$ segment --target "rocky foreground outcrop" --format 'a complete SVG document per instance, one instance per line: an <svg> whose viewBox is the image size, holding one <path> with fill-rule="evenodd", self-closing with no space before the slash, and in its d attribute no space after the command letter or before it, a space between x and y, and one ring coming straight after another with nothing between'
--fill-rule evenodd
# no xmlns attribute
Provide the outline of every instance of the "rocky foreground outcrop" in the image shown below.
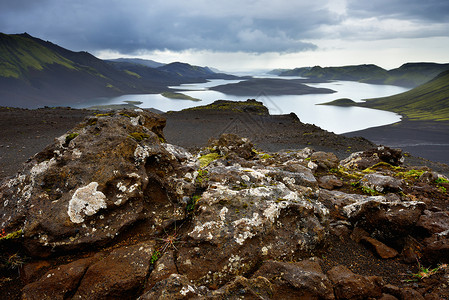
<svg viewBox="0 0 449 300"><path fill-rule="evenodd" d="M17 175L3 182L0 188L0 225L4 276L1 282L3 292L11 287L10 281L19 286L22 299L289 299L421 299L437 299L448 296L449 224L448 179L430 170L402 167L402 151L383 147L353 154L341 162L334 154L306 149L273 153L259 153L249 140L227 133L196 154L166 142L163 135L164 118L149 112L135 109L90 117L32 158ZM393 260L410 264L410 273L402 275L404 280L392 282L377 274L358 274L351 270L351 257L346 263L329 266L327 256L337 241L352 241L385 261ZM8 269L13 266L20 268L20 278ZM426 280L437 278L439 284L425 284Z"/></svg>

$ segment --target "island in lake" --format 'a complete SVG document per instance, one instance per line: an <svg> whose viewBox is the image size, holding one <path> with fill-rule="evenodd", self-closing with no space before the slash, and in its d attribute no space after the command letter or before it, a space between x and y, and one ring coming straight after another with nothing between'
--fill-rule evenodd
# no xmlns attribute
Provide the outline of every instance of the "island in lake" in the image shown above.
<svg viewBox="0 0 449 300"><path fill-rule="evenodd" d="M262 93L269 95L293 95L316 94L325 94L336 93L333 89L311 87L303 83L310 83L310 80L304 79L296 79L288 80L284 79L262 78L254 78L249 80L236 83L221 85L209 88L212 90L218 91L226 94L240 96L253 96Z"/></svg>

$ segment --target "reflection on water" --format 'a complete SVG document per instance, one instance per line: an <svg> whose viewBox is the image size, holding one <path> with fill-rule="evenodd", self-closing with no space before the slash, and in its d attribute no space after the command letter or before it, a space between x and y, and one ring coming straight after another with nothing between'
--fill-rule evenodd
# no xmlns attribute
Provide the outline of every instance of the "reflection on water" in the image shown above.
<svg viewBox="0 0 449 300"><path fill-rule="evenodd" d="M400 116L391 112L355 107L341 107L322 105L315 105L341 98L349 98L357 102L363 101L363 99L387 96L397 94L408 90L402 87L383 85L377 85L346 81L338 81L327 83L307 84L314 87L321 87L333 89L338 92L331 94L301 95L267 96L262 90L256 95L249 97L227 95L216 91L206 89L217 85L239 82L241 80L211 80L205 83L182 85L178 87L183 93L192 97L202 99L202 102L195 102L187 100L179 100L169 99L157 94L127 95L111 98L99 98L78 108L96 105L122 104L126 101L138 101L142 102L138 107L147 108L155 108L162 111L179 110L200 105L209 104L218 99L235 100L241 101L247 98L254 98L264 103L269 109L271 114L287 114L293 111L302 122L316 125L326 130L338 133L344 133L394 123L400 120Z"/></svg>

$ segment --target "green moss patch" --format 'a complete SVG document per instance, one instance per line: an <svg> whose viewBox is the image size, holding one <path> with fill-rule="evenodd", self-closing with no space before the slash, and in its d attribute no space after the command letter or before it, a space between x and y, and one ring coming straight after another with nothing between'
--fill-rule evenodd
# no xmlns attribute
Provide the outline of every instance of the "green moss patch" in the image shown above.
<svg viewBox="0 0 449 300"><path fill-rule="evenodd" d="M145 133L137 132L133 132L132 134L131 132L129 136L135 140L139 142L145 139L150 137L150 135Z"/></svg>
<svg viewBox="0 0 449 300"><path fill-rule="evenodd" d="M65 139L65 145L68 145L70 142L71 141L76 138L79 134L80 133L71 133L67 135Z"/></svg>
<svg viewBox="0 0 449 300"><path fill-rule="evenodd" d="M214 153L211 153L204 155L199 158L200 163L200 167L203 168L210 164L211 162L220 158L221 157L218 153L212 152Z"/></svg>

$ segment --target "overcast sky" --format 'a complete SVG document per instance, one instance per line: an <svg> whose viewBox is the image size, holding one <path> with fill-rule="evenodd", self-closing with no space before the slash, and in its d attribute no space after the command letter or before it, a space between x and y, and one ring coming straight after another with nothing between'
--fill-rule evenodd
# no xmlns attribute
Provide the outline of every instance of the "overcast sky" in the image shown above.
<svg viewBox="0 0 449 300"><path fill-rule="evenodd" d="M4 33L20 33L24 32L75 51L87 51L101 58L138 57L164 62L181 61L203 66L207 65L227 71L254 69L289 68L318 65L325 66L336 66L354 64L373 63L388 69L397 67L406 62L418 61L449 62L449 0L246 0L207 1L203 0L34 0L0 0L0 31Z"/></svg>

